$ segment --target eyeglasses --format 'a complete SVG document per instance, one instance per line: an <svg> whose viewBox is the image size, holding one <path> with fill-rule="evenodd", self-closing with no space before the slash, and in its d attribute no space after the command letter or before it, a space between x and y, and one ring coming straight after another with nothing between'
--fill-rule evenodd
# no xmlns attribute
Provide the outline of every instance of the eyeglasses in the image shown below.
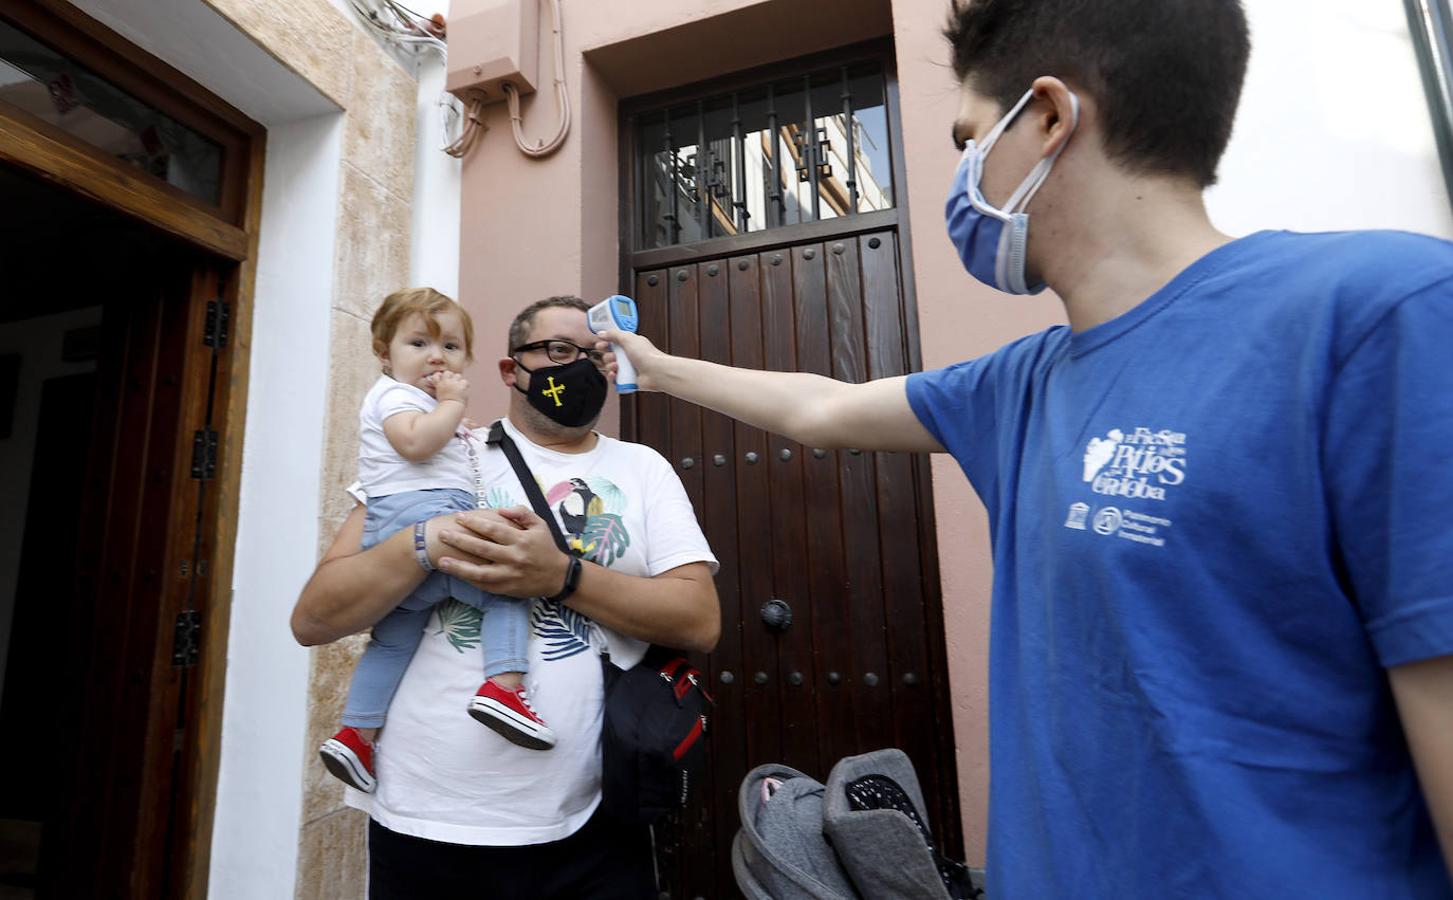
<svg viewBox="0 0 1453 900"><path fill-rule="evenodd" d="M571 363L584 357L589 358L591 362L598 365L604 361L600 351L580 346L570 341L553 339L534 342L518 346L512 350L512 355L540 350L544 350L549 360L553 363L559 365Z"/></svg>

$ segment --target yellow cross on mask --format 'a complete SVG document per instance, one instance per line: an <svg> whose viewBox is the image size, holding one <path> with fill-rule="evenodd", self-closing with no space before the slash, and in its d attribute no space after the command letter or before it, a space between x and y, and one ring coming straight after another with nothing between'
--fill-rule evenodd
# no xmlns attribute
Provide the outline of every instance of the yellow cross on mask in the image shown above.
<svg viewBox="0 0 1453 900"><path fill-rule="evenodd" d="M566 387L563 385L557 385L552 375L548 377L550 387L542 390L542 394L550 397L554 402L556 407L561 407L563 404L560 399L559 395L565 391Z"/></svg>

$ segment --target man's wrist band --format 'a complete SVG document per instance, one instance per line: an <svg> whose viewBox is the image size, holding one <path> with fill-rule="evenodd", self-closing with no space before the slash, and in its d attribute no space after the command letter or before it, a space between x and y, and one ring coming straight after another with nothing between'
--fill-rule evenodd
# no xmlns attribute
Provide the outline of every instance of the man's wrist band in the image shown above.
<svg viewBox="0 0 1453 900"><path fill-rule="evenodd" d="M421 568L428 573L436 571L435 567L430 561L427 548L426 521L420 521L415 524L413 533L414 537L414 550L416 559Z"/></svg>
<svg viewBox="0 0 1453 900"><path fill-rule="evenodd" d="M546 599L550 602L560 602L571 596L577 588L582 568L581 559L573 555L569 557L569 562L563 586L560 592Z"/></svg>

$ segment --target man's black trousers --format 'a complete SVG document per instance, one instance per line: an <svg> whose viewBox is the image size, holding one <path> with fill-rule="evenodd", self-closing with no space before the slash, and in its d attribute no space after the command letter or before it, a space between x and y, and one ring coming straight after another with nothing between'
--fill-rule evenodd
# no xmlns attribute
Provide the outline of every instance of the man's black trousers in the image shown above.
<svg viewBox="0 0 1453 900"><path fill-rule="evenodd" d="M475 897L493 900L651 900L656 897L649 830L645 827L617 824L598 811L578 832L564 839L550 843L509 847L458 845L427 840L393 832L371 820L369 827L369 900L431 900L435 898Z"/></svg>

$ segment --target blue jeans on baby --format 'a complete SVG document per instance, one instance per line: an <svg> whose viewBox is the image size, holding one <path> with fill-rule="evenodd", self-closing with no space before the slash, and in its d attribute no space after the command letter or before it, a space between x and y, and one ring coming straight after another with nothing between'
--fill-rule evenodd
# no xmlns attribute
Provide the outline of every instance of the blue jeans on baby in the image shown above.
<svg viewBox="0 0 1453 900"><path fill-rule="evenodd" d="M435 572L372 628L371 638L355 670L341 723L358 728L382 727L391 700L420 641L433 606L452 597L484 613L481 628L485 678L505 672L527 672L528 622L529 602L488 593L442 572ZM472 492L450 489L409 491L368 500L362 545L365 549L418 522L449 513L477 508Z"/></svg>

